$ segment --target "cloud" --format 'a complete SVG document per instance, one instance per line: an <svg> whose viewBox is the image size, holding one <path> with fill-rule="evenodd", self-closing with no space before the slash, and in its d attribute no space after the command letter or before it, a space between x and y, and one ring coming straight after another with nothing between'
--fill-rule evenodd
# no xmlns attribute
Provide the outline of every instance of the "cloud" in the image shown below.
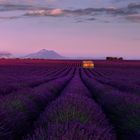
<svg viewBox="0 0 140 140"><path fill-rule="evenodd" d="M54 16L58 16L63 14L64 13L62 9L55 9L51 10L49 14Z"/></svg>
<svg viewBox="0 0 140 140"><path fill-rule="evenodd" d="M129 5L128 3L128 8L140 9L140 3L130 3Z"/></svg>
<svg viewBox="0 0 140 140"><path fill-rule="evenodd" d="M28 5L24 5L10 4L0 4L0 11L9 11L22 10L30 10L36 8L34 6Z"/></svg>
<svg viewBox="0 0 140 140"><path fill-rule="evenodd" d="M85 21L86 20L93 19L95 20L97 17L98 16L99 18L103 15L107 17L107 16L115 18L118 20L123 18L130 21L135 22L139 21L140 7L140 3L129 3L128 6L124 7L111 7L95 8L91 8L77 9L71 10L73 9L68 9L52 8L39 6L14 4L0 4L0 11L11 11L18 10L23 11L23 14L18 16L6 17L2 16L1 19L12 19L22 17L33 17L31 16L37 17L41 16L48 17L46 16L58 17L62 16L67 17L82 17L88 16L88 18L86 17ZM118 17L123 17L121 18L116 18Z"/></svg>
<svg viewBox="0 0 140 140"><path fill-rule="evenodd" d="M118 15L127 14L127 11L123 11L122 9L118 9L114 7L109 7L107 8L93 8L77 9L73 10L61 9L42 9L44 8L37 10L33 10L29 11L24 15L27 16L61 16L59 15L64 16L84 16L88 15L86 16L97 15L103 14Z"/></svg>
<svg viewBox="0 0 140 140"><path fill-rule="evenodd" d="M8 16L10 17L6 16L8 17L0 16L0 19L17 19L22 17L18 16Z"/></svg>
<svg viewBox="0 0 140 140"><path fill-rule="evenodd" d="M140 14L130 14L132 15L128 15L127 14L126 19L131 21L134 22L140 22Z"/></svg>
<svg viewBox="0 0 140 140"><path fill-rule="evenodd" d="M125 18L130 21L133 22L140 22L140 3L132 3L128 4L128 7L127 7L130 12L130 14L126 15L126 17Z"/></svg>
<svg viewBox="0 0 140 140"><path fill-rule="evenodd" d="M33 10L26 13L25 16L60 16L64 14L64 11L61 9L50 9L46 10Z"/></svg>

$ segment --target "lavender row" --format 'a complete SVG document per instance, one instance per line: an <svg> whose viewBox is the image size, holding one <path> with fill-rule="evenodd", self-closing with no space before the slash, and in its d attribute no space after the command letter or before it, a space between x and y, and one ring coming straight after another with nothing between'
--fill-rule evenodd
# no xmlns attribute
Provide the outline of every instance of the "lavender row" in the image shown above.
<svg viewBox="0 0 140 140"><path fill-rule="evenodd" d="M91 71L86 71L86 74L89 75L87 76L95 79L102 84L107 85L109 85L113 87L118 89L118 90L133 94L139 95L140 91L140 86L133 82L129 80L129 77L126 78L128 78L127 81L123 80L124 79L120 80L122 79L116 80L117 79L113 78L113 75L111 78L107 78L103 76L97 77L94 71L91 73Z"/></svg>
<svg viewBox="0 0 140 140"><path fill-rule="evenodd" d="M140 136L140 100L139 96L133 95L129 93L123 93L109 86L101 84L92 78L89 78L82 70L81 75L81 76L86 85L90 90L91 91L94 98L102 107L107 115L110 119L115 127L118 135L118 139L121 140L139 140Z"/></svg>
<svg viewBox="0 0 140 140"><path fill-rule="evenodd" d="M48 81L52 80L56 78L58 78L62 76L67 75L67 74L70 70L70 67L69 69L67 68L61 70L57 69L59 70L55 69L57 70L53 71L53 74L52 71L50 75L49 72L47 76L43 76L39 78L35 79L33 78L35 77L25 77L24 80L25 78L29 78L25 81L24 82L20 82L16 83L14 81L12 82L3 82L3 84L0 84L0 94L2 95L6 95L17 90L22 89L20 88L34 87L42 84ZM23 80L23 78L21 78L21 81ZM65 74L64 72L65 70Z"/></svg>
<svg viewBox="0 0 140 140"><path fill-rule="evenodd" d="M23 139L26 140L62 140L67 139L71 140L75 139L84 140L115 140L116 136L112 126L111 125L102 110L90 97L91 97L89 92L82 82L79 75L79 71L78 67L74 76L70 82L66 87L61 93L61 96L47 106L44 112L40 117L36 124L33 132Z"/></svg>
<svg viewBox="0 0 140 140"><path fill-rule="evenodd" d="M116 136L113 130L113 129L97 104L94 103L93 100L88 98L88 97L73 95L66 96L63 96L57 100L52 102L46 109L45 111L38 121L37 125L36 123L36 128L32 135L26 136L28 137L23 140L60 140L67 139L71 140L75 139L86 140L94 140L92 139L99 140L115 140Z"/></svg>
<svg viewBox="0 0 140 140"><path fill-rule="evenodd" d="M15 140L19 139L28 132L30 132L34 121L35 121L43 109L47 104L58 96L62 89L63 89L70 79L73 73L73 71L71 71L70 75L66 76L63 78L57 79L49 82L38 87L34 89L25 89L22 91L18 91L17 93L8 95L7 96L0 99L0 105L1 103L0 110L0 139L5 140Z"/></svg>

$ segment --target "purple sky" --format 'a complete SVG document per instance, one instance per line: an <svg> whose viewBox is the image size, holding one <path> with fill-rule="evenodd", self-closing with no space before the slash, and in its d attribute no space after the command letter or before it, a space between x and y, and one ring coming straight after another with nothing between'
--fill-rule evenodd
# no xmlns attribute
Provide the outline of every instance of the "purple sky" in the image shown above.
<svg viewBox="0 0 140 140"><path fill-rule="evenodd" d="M110 55L113 56L123 56L124 58L135 59L140 59L140 4L139 0L73 0L10 0L0 0L0 51L7 51L12 53L16 55L22 55L38 51L41 49L55 50L62 55L67 56L85 56L102 57Z"/></svg>

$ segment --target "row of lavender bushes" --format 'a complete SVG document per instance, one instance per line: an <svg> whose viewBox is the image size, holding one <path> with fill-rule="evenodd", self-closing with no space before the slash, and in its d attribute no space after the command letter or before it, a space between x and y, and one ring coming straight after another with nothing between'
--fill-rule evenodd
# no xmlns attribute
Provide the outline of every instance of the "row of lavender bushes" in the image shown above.
<svg viewBox="0 0 140 140"><path fill-rule="evenodd" d="M100 104L104 111L107 115L109 119L110 119L116 130L117 134L119 140L139 140L140 136L140 98L138 95L131 93L131 89L129 92L123 92L111 86L109 86L111 83L109 85L101 83L96 80L96 76L93 75L93 74L86 70L86 73L85 71L81 71L81 76L85 84L89 89L92 93L93 98L95 99L98 104ZM104 81L104 77L103 76L103 80L100 76L100 80ZM116 83L117 87L119 86L119 82ZM129 85L128 83L128 88L130 88ZM134 88L132 91L135 92ZM125 85L124 88L126 88ZM122 90L125 91L127 90Z"/></svg>
<svg viewBox="0 0 140 140"><path fill-rule="evenodd" d="M65 140L67 139L72 140L115 140L116 138L115 132L112 126L100 107L91 97L91 95L89 91L86 87L81 80L79 73L79 68L77 68L77 69L74 76L67 86L64 89L59 97L48 105L43 113L42 113L37 121L34 126L34 130L25 137L24 136L23 140Z"/></svg>
<svg viewBox="0 0 140 140"><path fill-rule="evenodd" d="M1 97L0 102L0 139L3 140L19 140L25 135L30 132L33 126L34 120L35 122L39 115L47 105L47 104L59 96L59 94L61 91L66 85L71 78L74 72L74 69L72 69L69 74L66 75L62 77L45 83L33 88L28 88L22 89L12 94L11 94Z"/></svg>

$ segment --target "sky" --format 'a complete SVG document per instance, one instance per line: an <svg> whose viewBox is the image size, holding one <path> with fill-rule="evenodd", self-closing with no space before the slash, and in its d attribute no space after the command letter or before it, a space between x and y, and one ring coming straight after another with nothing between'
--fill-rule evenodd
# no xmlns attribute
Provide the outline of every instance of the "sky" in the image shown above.
<svg viewBox="0 0 140 140"><path fill-rule="evenodd" d="M88 57L101 58L107 56L114 56L123 57L127 59L140 59L140 0L0 0L0 52L9 52L15 55L23 55L31 53L36 52L42 49L53 50L64 56L80 56L78 57L84 56Z"/></svg>

